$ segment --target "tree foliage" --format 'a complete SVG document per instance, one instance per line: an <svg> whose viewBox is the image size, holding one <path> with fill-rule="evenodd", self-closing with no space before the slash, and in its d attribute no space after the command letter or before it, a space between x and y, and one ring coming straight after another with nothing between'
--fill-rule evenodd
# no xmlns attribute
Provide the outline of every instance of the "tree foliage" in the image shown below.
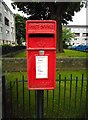
<svg viewBox="0 0 88 120"><path fill-rule="evenodd" d="M18 14L15 14L15 19L16 33L16 37L17 43L19 46L22 42L23 41L27 40L26 39L25 36L26 38L25 33L26 31L25 26L26 18L25 18Z"/></svg>
<svg viewBox="0 0 88 120"><path fill-rule="evenodd" d="M80 11L84 4L83 2L15 2L12 4L15 9L16 5L20 12L21 11L22 11L28 15L28 19L33 19L37 20L35 19L40 20L40 19L44 20L42 19L46 20L53 19L57 21L57 50L61 52L63 51L62 38L62 24L66 24L69 22L67 21L72 21L72 16L74 16L74 13Z"/></svg>
<svg viewBox="0 0 88 120"><path fill-rule="evenodd" d="M68 28L63 26L62 29L62 34L63 46L65 48L69 45L73 37L74 38L75 37L75 33L71 32L72 31Z"/></svg>

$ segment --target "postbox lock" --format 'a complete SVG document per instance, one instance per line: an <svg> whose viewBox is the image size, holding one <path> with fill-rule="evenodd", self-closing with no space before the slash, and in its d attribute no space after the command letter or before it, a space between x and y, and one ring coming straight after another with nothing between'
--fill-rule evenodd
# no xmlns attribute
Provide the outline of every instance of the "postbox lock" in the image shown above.
<svg viewBox="0 0 88 120"><path fill-rule="evenodd" d="M40 55L44 55L44 50L40 50L39 53Z"/></svg>

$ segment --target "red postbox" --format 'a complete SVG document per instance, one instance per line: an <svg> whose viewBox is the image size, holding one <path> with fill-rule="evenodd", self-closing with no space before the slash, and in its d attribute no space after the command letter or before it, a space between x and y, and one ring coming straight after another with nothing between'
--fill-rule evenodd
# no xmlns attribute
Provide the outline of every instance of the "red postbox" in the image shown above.
<svg viewBox="0 0 88 120"><path fill-rule="evenodd" d="M33 90L46 90L53 89L55 88L56 74L56 21L52 20L28 20L26 23L26 42L27 60L27 67L28 85L28 89Z"/></svg>

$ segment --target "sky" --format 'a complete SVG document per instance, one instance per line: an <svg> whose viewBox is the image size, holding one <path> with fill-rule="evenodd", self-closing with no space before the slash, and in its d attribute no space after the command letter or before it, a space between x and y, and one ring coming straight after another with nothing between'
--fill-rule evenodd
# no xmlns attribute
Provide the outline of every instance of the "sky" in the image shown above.
<svg viewBox="0 0 88 120"><path fill-rule="evenodd" d="M73 22L68 21L70 22L68 22L70 26L71 25L86 25L87 24L86 21L87 17L86 19L87 13L87 11L88 9L84 8L82 8L80 12L75 13L75 15L73 17ZM3 0L12 11L12 12L21 14L22 15L23 15L22 12L15 10L14 11L11 5L11 0ZM24 16L25 16L25 15L24 14Z"/></svg>

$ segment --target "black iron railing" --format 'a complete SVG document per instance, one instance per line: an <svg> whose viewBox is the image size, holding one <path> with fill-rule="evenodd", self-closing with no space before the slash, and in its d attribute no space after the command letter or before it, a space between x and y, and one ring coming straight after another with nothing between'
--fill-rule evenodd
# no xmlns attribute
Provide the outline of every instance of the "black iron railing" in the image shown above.
<svg viewBox="0 0 88 120"><path fill-rule="evenodd" d="M59 77L59 78L56 82L56 89L54 90L47 90L41 92L45 92L41 95L41 98L44 93L43 103L40 105L44 105L43 108L43 117L46 118L58 118L56 119L63 118L83 118L83 119L88 117L88 77L84 78L84 77L83 73L82 76L80 80L79 79L77 76L74 80L72 74L68 80L66 77L63 80L60 74ZM38 95L38 91L32 90L33 91L29 91L27 88L27 80L24 79L24 75L22 78L22 80L18 80L17 77L15 81L6 81L5 76L3 76L2 79L2 88L3 108L3 112L2 119L7 118L11 119L16 118L22 119L36 118L38 114L38 99L39 101Z"/></svg>

